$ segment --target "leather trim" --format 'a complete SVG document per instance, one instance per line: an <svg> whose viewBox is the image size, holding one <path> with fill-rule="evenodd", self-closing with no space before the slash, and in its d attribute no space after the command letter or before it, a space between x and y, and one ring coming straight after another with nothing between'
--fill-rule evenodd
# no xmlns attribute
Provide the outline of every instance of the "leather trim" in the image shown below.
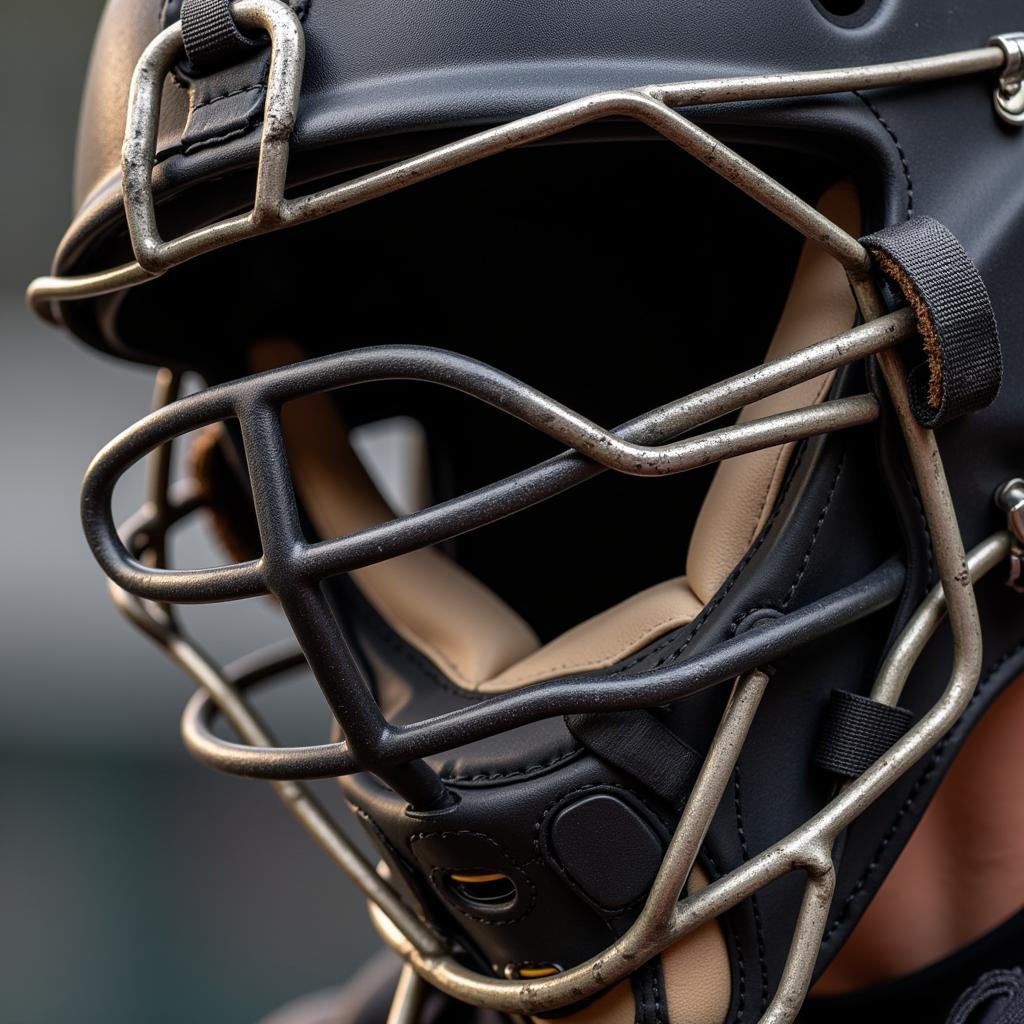
<svg viewBox="0 0 1024 1024"><path fill-rule="evenodd" d="M667 580L582 623L541 648L529 626L493 592L440 552L427 548L354 572L353 579L391 627L464 689L491 694L557 675L613 665L661 634L691 621L702 608L683 578ZM340 536L392 518L392 514L349 445L345 425L326 396L312 396L284 407L282 418L292 472L304 505L320 536ZM293 341L265 340L253 345L250 358L255 370L298 360L304 353Z"/></svg>
<svg viewBox="0 0 1024 1024"><path fill-rule="evenodd" d="M720 464L694 529L687 562L687 576L697 598L705 604L716 593L763 528L780 491L795 445L789 444L732 459ZM788 297L766 357L777 358L849 329L856 319L856 305L841 267L819 247L808 242L804 247ZM744 421L824 401L835 375L831 372L747 406L738 418ZM859 200L853 183L844 180L825 192L817 208L856 237L861 232Z"/></svg>
<svg viewBox="0 0 1024 1024"><path fill-rule="evenodd" d="M718 921L712 920L667 949L661 956L667 1018L672 1024L722 1024L728 1013L732 989L727 947ZM625 980L612 988L599 999L574 1014L559 1018L560 1024L634 1024L634 999L629 980ZM699 891L708 885L708 877L698 864L692 870L689 891ZM534 1017L535 1024L547 1024L543 1019Z"/></svg>

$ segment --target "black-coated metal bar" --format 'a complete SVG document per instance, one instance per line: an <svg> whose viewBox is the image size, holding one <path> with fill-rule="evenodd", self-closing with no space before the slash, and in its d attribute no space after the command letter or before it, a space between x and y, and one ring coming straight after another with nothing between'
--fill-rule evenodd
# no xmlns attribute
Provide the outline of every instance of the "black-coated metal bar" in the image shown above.
<svg viewBox="0 0 1024 1024"><path fill-rule="evenodd" d="M106 573L123 589L146 599L190 603L239 599L269 592L263 559L192 570L165 570L142 565L127 552L118 536L111 507L114 488L123 472L166 441L215 422L233 418L260 399L278 405L290 399L373 380L414 379L456 388L503 409L516 394L531 393L537 402L565 409L512 377L467 357L440 350L414 346L381 346L349 351L262 373L192 395L150 414L104 447L87 470L81 498L82 522L90 547ZM458 536L537 504L605 471L605 466L571 450L503 480L404 517L343 537L310 545L303 557L302 571L311 579L345 572ZM774 392L889 347L908 337L915 328L912 313L904 309L686 396L627 422L607 437L647 445L664 442ZM544 417L549 406L540 404Z"/></svg>
<svg viewBox="0 0 1024 1024"><path fill-rule="evenodd" d="M392 730L374 698L365 677L317 582L301 575L298 560L305 545L287 452L277 409L256 391L257 399L237 409L263 551L264 577L270 590L278 598L297 640L306 652L309 665L353 753L366 771L371 771L418 810L432 810L451 804L452 798L440 777L421 760L410 759L402 763L381 764L379 754Z"/></svg>
<svg viewBox="0 0 1024 1024"><path fill-rule="evenodd" d="M738 635L691 659L676 661L638 675L609 676L593 673L544 681L486 698L469 706L393 730L383 742L378 763L396 763L437 753L539 720L576 712L630 710L678 700L772 662L805 644L851 624L895 602L901 591L906 573L901 562L890 560L861 580L801 608L766 621L756 629ZM324 778L350 774L364 767L344 742L288 748L257 748L223 741L211 732L216 706L201 692L186 707L181 730L190 752L208 765L230 773L275 780ZM251 679L252 683L268 678L263 672Z"/></svg>

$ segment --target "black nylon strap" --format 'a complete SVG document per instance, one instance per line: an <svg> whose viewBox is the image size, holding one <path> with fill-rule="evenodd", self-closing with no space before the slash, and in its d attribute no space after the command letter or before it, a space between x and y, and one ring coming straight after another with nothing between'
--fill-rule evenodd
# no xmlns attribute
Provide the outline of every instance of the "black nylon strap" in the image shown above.
<svg viewBox="0 0 1024 1024"><path fill-rule="evenodd" d="M907 732L912 722L912 713L906 709L881 703L865 696L842 690L834 690L819 733L814 759L819 767L846 778L855 778L871 765Z"/></svg>
<svg viewBox="0 0 1024 1024"><path fill-rule="evenodd" d="M600 758L619 768L673 807L680 808L689 793L701 760L695 751L647 710L625 712L580 714L565 716L567 726L576 739Z"/></svg>
<svg viewBox="0 0 1024 1024"><path fill-rule="evenodd" d="M238 28L230 12L230 0L183 0L180 15L183 42L190 68L197 75L204 75L244 59L266 43L245 36Z"/></svg>
<svg viewBox="0 0 1024 1024"><path fill-rule="evenodd" d="M964 414L990 405L998 393L1002 376L1002 359L995 316L982 278L957 238L945 226L928 216L919 216L861 239L874 257L882 272L893 282L915 313L927 358L908 372L908 382L914 415L924 427L936 428Z"/></svg>
<svg viewBox="0 0 1024 1024"><path fill-rule="evenodd" d="M1011 970L993 970L984 975L960 997L948 1017L947 1024L1024 1024L1024 972L1019 967Z"/></svg>

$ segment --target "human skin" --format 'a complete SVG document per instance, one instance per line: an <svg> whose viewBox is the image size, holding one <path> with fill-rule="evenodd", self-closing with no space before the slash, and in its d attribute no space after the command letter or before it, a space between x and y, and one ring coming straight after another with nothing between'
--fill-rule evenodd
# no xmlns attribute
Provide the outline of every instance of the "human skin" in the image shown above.
<svg viewBox="0 0 1024 1024"><path fill-rule="evenodd" d="M1024 675L1009 687L979 721L950 769L912 837L848 941L814 988L815 995L834 995L902 977L942 959L992 930L1024 907Z"/></svg>

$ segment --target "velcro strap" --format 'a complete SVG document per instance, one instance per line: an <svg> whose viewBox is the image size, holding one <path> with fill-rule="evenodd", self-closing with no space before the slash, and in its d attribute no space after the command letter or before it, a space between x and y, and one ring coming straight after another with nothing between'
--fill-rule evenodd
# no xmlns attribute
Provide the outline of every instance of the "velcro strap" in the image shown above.
<svg viewBox="0 0 1024 1024"><path fill-rule="evenodd" d="M244 59L266 42L249 38L239 30L230 11L230 0L183 0L180 15L183 42L190 68L195 74L204 75Z"/></svg>
<svg viewBox="0 0 1024 1024"><path fill-rule="evenodd" d="M821 727L814 756L815 763L821 768L846 778L855 778L869 767L906 733L912 723L912 713L907 709L882 703L859 694L834 689Z"/></svg>
<svg viewBox="0 0 1024 1024"><path fill-rule="evenodd" d="M624 772L673 807L680 808L688 795L700 764L700 757L691 747L647 710L609 713L591 713L565 716L567 727L577 740L599 757Z"/></svg>
<svg viewBox="0 0 1024 1024"><path fill-rule="evenodd" d="M981 976L977 982L960 997L951 1011L946 1024L1024 1024L1024 972L1018 967L1010 969L995 969Z"/></svg>
<svg viewBox="0 0 1024 1024"><path fill-rule="evenodd" d="M995 399L1002 380L1002 359L995 316L982 278L957 238L945 226L928 216L919 216L861 239L886 277L892 281L915 314L926 358L907 373L913 413L922 425L934 429L963 414L983 408Z"/></svg>

